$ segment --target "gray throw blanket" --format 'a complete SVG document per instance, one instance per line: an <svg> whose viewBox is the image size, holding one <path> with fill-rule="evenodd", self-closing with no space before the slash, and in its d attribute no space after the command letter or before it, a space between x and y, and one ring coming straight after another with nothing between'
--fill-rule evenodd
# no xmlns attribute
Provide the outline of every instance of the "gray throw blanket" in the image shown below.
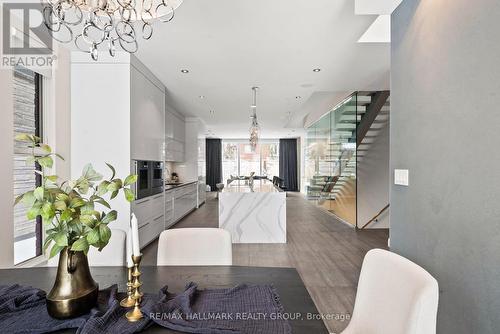
<svg viewBox="0 0 500 334"><path fill-rule="evenodd" d="M88 314L74 319L60 320L51 318L46 311L45 292L35 288L16 285L8 286L0 286L0 333L46 333L63 329L76 329L78 334L121 333L125 334L139 332L155 323L163 327L181 332L202 334L267 333L288 334L292 332L288 322L279 316L284 312L274 287L268 286L240 285L230 289L212 289L200 290L195 283L189 283L183 293L177 294L168 293L167 286L160 290L159 295L145 294L140 308L145 316L141 321L129 323L124 316L127 310L120 306L119 302L124 295L118 294L116 285L99 292L98 305Z"/></svg>

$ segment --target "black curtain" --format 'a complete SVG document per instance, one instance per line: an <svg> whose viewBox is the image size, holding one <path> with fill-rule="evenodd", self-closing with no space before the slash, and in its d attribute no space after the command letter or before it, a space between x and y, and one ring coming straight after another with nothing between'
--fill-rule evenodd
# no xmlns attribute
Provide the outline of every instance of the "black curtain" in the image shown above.
<svg viewBox="0 0 500 334"><path fill-rule="evenodd" d="M210 139L206 138L206 184L211 186L211 191L216 191L216 184L221 183L222 177L222 143L221 139Z"/></svg>
<svg viewBox="0 0 500 334"><path fill-rule="evenodd" d="M299 189L298 185L297 162L297 139L280 139L279 144L279 177L283 179L285 187L287 191L298 191Z"/></svg>

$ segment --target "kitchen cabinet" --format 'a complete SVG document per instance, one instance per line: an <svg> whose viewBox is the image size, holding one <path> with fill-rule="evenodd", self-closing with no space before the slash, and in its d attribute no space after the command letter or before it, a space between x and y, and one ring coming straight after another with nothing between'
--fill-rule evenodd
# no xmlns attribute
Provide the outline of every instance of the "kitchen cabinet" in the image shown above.
<svg viewBox="0 0 500 334"><path fill-rule="evenodd" d="M185 121L176 115L173 119L173 127L174 125L173 132L173 138L175 141L184 143L185 141Z"/></svg>
<svg viewBox="0 0 500 334"><path fill-rule="evenodd" d="M164 145L165 137L164 133L165 119L165 96L164 87L153 81L143 72L142 72L135 67L131 67L131 97L130 101L131 113L131 155L134 160L164 161Z"/></svg>
<svg viewBox="0 0 500 334"><path fill-rule="evenodd" d="M166 212L166 227L171 226L177 222L190 212L197 207L197 182L193 182L173 189L169 191L172 195L172 211L168 213ZM171 221L167 222L169 218Z"/></svg>
<svg viewBox="0 0 500 334"><path fill-rule="evenodd" d="M173 225L175 221L174 220L174 201L173 190L171 190L165 192L165 228L166 229Z"/></svg>
<svg viewBox="0 0 500 334"><path fill-rule="evenodd" d="M197 207L198 207L205 202L206 176L206 164L205 160L206 150L206 126L201 119L194 117L187 117L185 120L185 154L183 163L175 167L183 179L192 180L198 180L199 189L198 192Z"/></svg>
<svg viewBox="0 0 500 334"><path fill-rule="evenodd" d="M141 248L157 238L161 232L165 229L165 207L164 194L162 193L135 201L132 204L132 211L136 216L138 220L140 246Z"/></svg>
<svg viewBox="0 0 500 334"><path fill-rule="evenodd" d="M174 137L173 133L174 123L174 118L175 118L174 114L170 111L169 107L166 107L165 112L165 137L173 139Z"/></svg>
<svg viewBox="0 0 500 334"><path fill-rule="evenodd" d="M136 216L138 220L140 245L141 248L145 246L157 238L162 231L172 226L186 215L197 207L198 193L198 182L193 182L165 191L164 193L137 200L132 203L132 211Z"/></svg>
<svg viewBox="0 0 500 334"><path fill-rule="evenodd" d="M184 162L185 158L185 121L183 117L172 109L171 107L167 107L165 117L165 161Z"/></svg>

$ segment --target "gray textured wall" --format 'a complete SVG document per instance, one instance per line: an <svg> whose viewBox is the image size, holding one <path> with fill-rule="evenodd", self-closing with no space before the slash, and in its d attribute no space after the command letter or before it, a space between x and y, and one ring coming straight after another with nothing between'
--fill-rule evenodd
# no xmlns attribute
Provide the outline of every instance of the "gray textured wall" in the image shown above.
<svg viewBox="0 0 500 334"><path fill-rule="evenodd" d="M392 19L391 116L391 168L408 168L410 172L410 187L391 186L391 245L393 250L419 263L438 279L441 291L438 318L438 334L499 333L500 329L500 0L405 0L395 12Z"/></svg>

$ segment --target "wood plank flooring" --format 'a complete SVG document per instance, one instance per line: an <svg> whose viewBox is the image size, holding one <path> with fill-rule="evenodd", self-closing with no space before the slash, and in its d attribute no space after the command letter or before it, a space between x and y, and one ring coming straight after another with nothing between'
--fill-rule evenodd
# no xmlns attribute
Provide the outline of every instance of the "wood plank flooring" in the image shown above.
<svg viewBox="0 0 500 334"><path fill-rule="evenodd" d="M353 309L356 290L360 270L363 258L367 251L373 248L387 248L388 230L378 230L356 231L351 227L339 221L326 211L315 206L296 193L289 193L287 199L287 244L233 244L233 264L245 266L280 267L293 267L297 269L319 311L330 319L323 319L331 333L339 333L347 326L349 317ZM194 211L173 227L175 228L198 227L218 227L218 203L212 194L207 197L207 202L199 209ZM146 266L156 264L157 241L155 241L143 250L144 255L143 262Z"/></svg>

